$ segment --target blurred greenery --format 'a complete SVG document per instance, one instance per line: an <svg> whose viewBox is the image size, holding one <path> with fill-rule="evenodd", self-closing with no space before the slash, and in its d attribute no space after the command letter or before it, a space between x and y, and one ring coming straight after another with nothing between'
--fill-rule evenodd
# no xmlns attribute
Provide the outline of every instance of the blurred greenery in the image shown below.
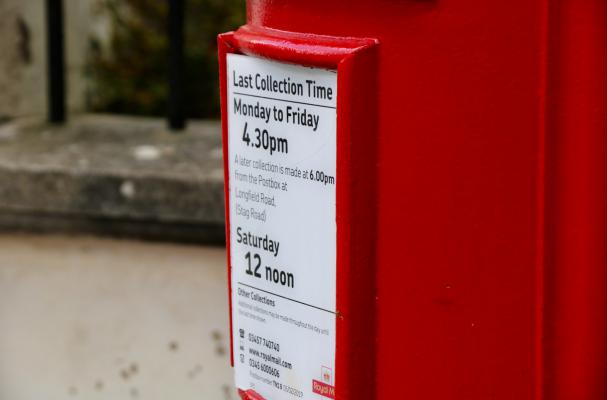
<svg viewBox="0 0 607 400"><path fill-rule="evenodd" d="M100 0L98 12L110 22L110 38L91 37L87 68L90 85L88 102L90 111L155 116L166 115L168 91L167 76L167 63L168 43L167 30L168 0ZM245 22L245 5L243 0L187 0L185 17L186 65L185 71L187 116L191 118L213 118L219 116L219 98L216 37L218 33L234 29Z"/></svg>

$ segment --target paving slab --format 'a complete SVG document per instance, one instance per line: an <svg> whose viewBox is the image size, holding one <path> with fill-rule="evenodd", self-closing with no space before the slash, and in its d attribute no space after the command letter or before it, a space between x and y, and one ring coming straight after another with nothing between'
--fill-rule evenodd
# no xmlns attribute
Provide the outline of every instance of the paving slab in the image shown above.
<svg viewBox="0 0 607 400"><path fill-rule="evenodd" d="M0 235L0 399L13 400L139 399L154 400L178 399L237 400L232 388L232 373L229 364L228 303L225 266L225 250L220 247L203 247L67 236Z"/></svg>

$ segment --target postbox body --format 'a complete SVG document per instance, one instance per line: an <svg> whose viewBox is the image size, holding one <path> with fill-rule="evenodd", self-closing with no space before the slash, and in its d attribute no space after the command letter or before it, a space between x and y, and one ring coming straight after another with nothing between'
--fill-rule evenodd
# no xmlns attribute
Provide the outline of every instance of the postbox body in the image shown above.
<svg viewBox="0 0 607 400"><path fill-rule="evenodd" d="M607 399L607 293L602 286L607 280L607 110L607 3L601 0L516 0L505 2L470 0L403 1L249 0L247 26L219 38L225 149L228 247L235 247L235 180L232 146L243 146L243 126L250 120L234 118L236 85L233 65L244 68L237 56L312 68L322 79L324 70L335 74L335 103L323 121L334 119L334 176L332 217L334 228L334 305L335 343L331 382L333 393L301 398L470 400L493 399ZM239 308L233 272L245 259L233 260L233 248L229 257L232 319ZM239 338L233 337L234 364L239 364ZM264 395L262 382L249 395ZM301 352L313 351L301 342ZM274 67L260 62L260 70ZM249 97L260 94L240 92Z"/></svg>

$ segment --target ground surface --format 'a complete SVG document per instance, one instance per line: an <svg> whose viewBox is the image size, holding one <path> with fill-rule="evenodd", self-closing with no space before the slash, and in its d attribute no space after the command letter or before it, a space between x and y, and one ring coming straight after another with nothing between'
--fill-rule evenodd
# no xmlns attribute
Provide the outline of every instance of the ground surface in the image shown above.
<svg viewBox="0 0 607 400"><path fill-rule="evenodd" d="M169 245L87 238L21 235L0 235L0 400L122 399L177 400L199 399L212 400L236 399L231 389L232 375L229 365L228 313L224 248Z"/></svg>

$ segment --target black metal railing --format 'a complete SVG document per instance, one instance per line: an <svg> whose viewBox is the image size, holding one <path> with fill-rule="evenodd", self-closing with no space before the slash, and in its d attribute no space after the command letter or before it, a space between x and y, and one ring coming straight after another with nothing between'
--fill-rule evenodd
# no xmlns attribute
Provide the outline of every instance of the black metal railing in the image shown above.
<svg viewBox="0 0 607 400"><path fill-rule="evenodd" d="M185 76L184 63L184 30L185 0L170 0L168 28L169 40L168 63L168 78L169 86L168 109L168 117L169 127L173 130L181 130L185 128L184 76Z"/></svg>
<svg viewBox="0 0 607 400"><path fill-rule="evenodd" d="M63 0L46 0L47 31L48 83L48 118L51 123L63 123L66 118L65 111L66 107L65 90L65 64L63 10Z"/></svg>
<svg viewBox="0 0 607 400"><path fill-rule="evenodd" d="M46 0L47 37L48 87L48 120L52 123L64 123L66 119L66 94L64 31L64 13L63 0ZM174 131L180 131L184 129L186 124L184 89L185 58L184 51L184 34L185 0L168 0L169 5L168 20L168 29L169 47L167 56L168 70L167 82L169 89L167 116L169 128Z"/></svg>

